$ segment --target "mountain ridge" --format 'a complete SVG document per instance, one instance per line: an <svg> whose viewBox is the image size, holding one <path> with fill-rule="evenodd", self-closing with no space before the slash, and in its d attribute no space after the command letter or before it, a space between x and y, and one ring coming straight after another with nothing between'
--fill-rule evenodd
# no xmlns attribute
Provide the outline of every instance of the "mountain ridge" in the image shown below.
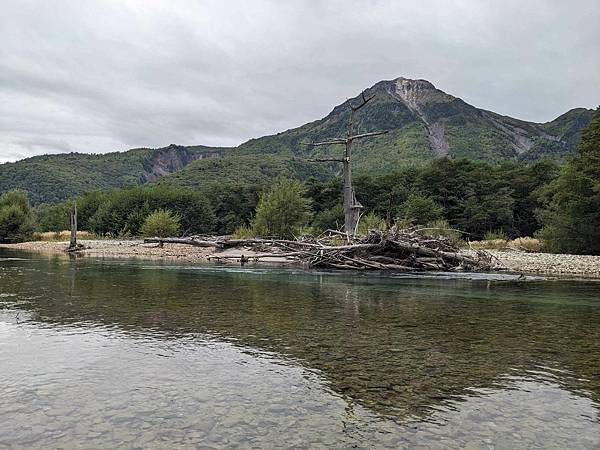
<svg viewBox="0 0 600 450"><path fill-rule="evenodd" d="M387 134L356 143L353 149L355 171L361 173L393 171L395 167L424 163L437 157L463 157L497 163L506 160L536 160L542 158L562 159L573 153L581 130L590 122L593 110L574 108L545 123L529 122L475 107L456 97L437 88L428 80L399 77L380 81L363 91L374 99L356 114L356 130L362 132L388 130ZM249 177L258 183L278 174L302 177L319 176L340 170L334 164L318 167L305 161L310 158L339 154L340 149L334 146L317 147L304 144L345 135L349 104L358 100L360 94L334 107L325 117L275 134L251 139L235 147L180 146L174 145L157 149L140 149L96 155L77 153L37 156L11 163L0 164L0 191L16 188L27 189L34 204L59 201L95 189L106 189L156 181L198 187L206 183L235 182L235 175Z"/></svg>

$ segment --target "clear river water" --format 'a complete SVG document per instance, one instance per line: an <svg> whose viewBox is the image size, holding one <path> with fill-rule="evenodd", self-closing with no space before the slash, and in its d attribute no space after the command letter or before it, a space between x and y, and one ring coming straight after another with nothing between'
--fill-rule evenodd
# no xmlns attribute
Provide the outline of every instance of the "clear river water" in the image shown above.
<svg viewBox="0 0 600 450"><path fill-rule="evenodd" d="M503 275L451 275L419 276L316 272L285 268L190 265L165 262L76 258L0 250L0 448L499 448L600 448L600 282L534 279L522 281Z"/></svg>

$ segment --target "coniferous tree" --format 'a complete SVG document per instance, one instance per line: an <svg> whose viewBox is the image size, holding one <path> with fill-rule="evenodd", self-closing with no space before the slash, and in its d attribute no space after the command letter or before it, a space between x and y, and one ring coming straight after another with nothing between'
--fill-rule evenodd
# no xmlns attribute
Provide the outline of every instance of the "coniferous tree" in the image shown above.
<svg viewBox="0 0 600 450"><path fill-rule="evenodd" d="M583 131L576 156L570 161L561 174L550 186L545 193L546 207L539 212L543 227L538 236L544 241L544 246L548 251L582 254L600 254L600 106L596 111L588 127Z"/></svg>

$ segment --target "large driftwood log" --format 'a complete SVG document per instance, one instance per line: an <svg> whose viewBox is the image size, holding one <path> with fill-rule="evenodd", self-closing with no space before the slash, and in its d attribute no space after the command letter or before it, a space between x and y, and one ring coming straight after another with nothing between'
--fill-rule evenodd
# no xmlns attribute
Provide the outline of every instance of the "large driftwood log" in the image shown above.
<svg viewBox="0 0 600 450"><path fill-rule="evenodd" d="M188 245L202 247L213 247L222 248L218 240L201 240L193 238L162 238L154 237L144 239L144 243L153 243L164 244L164 243Z"/></svg>

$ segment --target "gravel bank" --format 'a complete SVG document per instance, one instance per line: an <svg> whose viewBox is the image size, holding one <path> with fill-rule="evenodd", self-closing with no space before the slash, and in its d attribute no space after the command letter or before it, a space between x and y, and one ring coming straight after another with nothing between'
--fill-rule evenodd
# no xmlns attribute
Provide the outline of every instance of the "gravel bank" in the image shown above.
<svg viewBox="0 0 600 450"><path fill-rule="evenodd" d="M497 264L496 269L520 273L531 273L561 275L573 275L600 278L600 256L559 254L539 253L532 253L514 250L486 250L497 258Z"/></svg>
<svg viewBox="0 0 600 450"><path fill-rule="evenodd" d="M543 253L530 253L512 250L505 251L493 250L487 250L497 258L497 270L521 273L531 273L561 275L571 275L600 278L600 256L574 255L562 255ZM88 247L79 254L96 257L129 257L160 259L173 259L192 262L196 261L207 260L209 255L214 254L214 249L172 244L165 244L161 249L154 244L144 244L142 240L83 240L79 242ZM0 244L0 247L26 250L47 253L63 253L69 242L49 242L41 241L15 244ZM246 249L232 249L225 252L218 252L221 255L244 253L248 257L254 253ZM471 253L469 249L464 253Z"/></svg>
<svg viewBox="0 0 600 450"><path fill-rule="evenodd" d="M208 255L212 254L214 249L170 244L166 244L161 248L157 247L157 244L144 244L142 240L78 240L79 243L85 245L86 249L77 253L87 256L98 257L120 257L129 258L133 257L146 258L152 258L181 259L187 261L207 260ZM63 253L68 246L68 242L56 242L39 241L14 244L0 244L0 247L47 253Z"/></svg>

